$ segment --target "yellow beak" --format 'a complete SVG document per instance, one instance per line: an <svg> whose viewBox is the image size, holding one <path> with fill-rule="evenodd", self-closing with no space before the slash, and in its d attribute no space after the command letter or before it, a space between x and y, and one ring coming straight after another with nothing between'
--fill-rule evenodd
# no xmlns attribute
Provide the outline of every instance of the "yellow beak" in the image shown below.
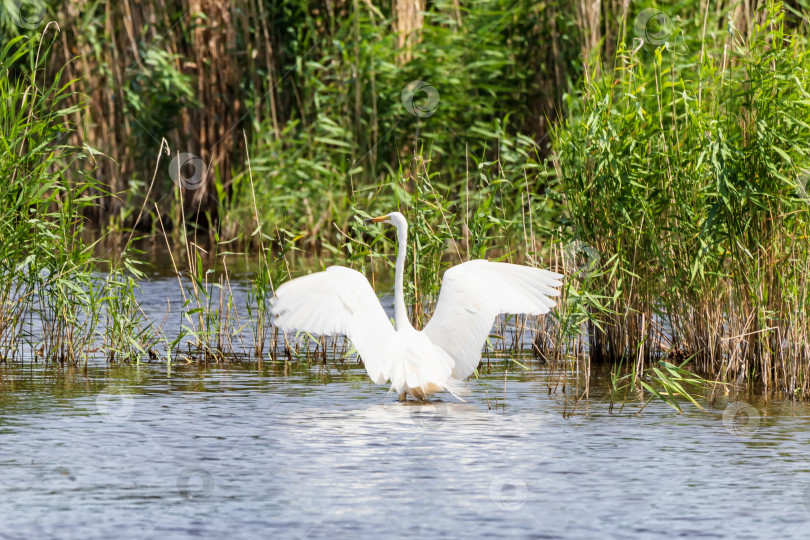
<svg viewBox="0 0 810 540"><path fill-rule="evenodd" d="M364 220L364 222L369 223L376 223L384 221L389 217L385 215L383 216L377 217Z"/></svg>

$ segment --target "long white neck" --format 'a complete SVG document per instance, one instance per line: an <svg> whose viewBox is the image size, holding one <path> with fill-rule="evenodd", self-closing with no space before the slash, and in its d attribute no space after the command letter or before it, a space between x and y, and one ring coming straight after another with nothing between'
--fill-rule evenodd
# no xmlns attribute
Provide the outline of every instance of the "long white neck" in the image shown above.
<svg viewBox="0 0 810 540"><path fill-rule="evenodd" d="M404 298L404 273L407 248L407 223L397 223L397 236L398 250L395 268L394 312L395 327L399 331L409 327L412 327L409 320Z"/></svg>

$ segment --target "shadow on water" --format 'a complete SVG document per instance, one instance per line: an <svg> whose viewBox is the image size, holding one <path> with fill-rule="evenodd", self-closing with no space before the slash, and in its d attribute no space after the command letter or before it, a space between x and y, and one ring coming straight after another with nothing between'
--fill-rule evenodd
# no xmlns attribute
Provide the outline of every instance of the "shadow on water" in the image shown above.
<svg viewBox="0 0 810 540"><path fill-rule="evenodd" d="M431 403L402 405L385 387L372 384L359 366L339 370L323 365L274 365L267 362L208 366L135 365L76 369L29 364L0 367L0 511L3 533L12 537L61 536L90 538L190 536L216 539L227 535L323 538L398 536L502 537L510 534L543 538L711 537L716 538L767 537L777 530L782 538L804 538L810 522L809 406L789 403L752 401L746 416L729 421L727 411L739 398L720 397L707 415L689 407L680 416L663 403L652 402L641 416L609 414L607 380L591 379L591 398L566 418L577 382L558 370L534 366L525 372L510 366L506 379L502 362L467 383L470 393L463 404L444 394ZM567 377L566 393L556 390L560 377Z"/></svg>

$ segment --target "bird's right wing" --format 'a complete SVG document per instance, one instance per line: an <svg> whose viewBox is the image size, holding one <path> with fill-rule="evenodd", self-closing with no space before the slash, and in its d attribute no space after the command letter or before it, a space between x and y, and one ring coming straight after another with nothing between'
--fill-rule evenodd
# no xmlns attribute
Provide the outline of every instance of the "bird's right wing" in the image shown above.
<svg viewBox="0 0 810 540"><path fill-rule="evenodd" d="M482 348L498 315L508 313L538 315L548 313L557 303L550 298L558 296L563 275L537 268L500 262L491 262L484 260L472 260L453 267L445 272L437 304L433 316L423 330L430 340L448 353L454 359L453 378L464 379L471 375L480 362Z"/></svg>
<svg viewBox="0 0 810 540"><path fill-rule="evenodd" d="M284 331L305 331L313 334L328 335L344 334L350 339L360 356L371 379L378 384L384 384L387 378L384 374L389 345L394 341L395 331L369 282L363 274L352 269L339 266L332 266L323 271L296 278L281 285L276 291L276 296L271 302L275 326Z"/></svg>

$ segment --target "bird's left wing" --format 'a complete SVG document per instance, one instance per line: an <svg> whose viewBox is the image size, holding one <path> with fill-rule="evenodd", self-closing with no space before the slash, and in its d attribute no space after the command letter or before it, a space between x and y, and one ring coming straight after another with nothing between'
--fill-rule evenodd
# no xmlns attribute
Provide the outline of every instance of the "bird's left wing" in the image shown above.
<svg viewBox="0 0 810 540"><path fill-rule="evenodd" d="M463 379L470 376L480 361L482 348L498 315L508 313L538 315L548 313L557 303L550 298L561 294L555 287L560 287L563 275L532 267L482 260L472 260L453 267L445 272L439 297L433 316L423 330L430 340L448 353L455 362L453 377Z"/></svg>
<svg viewBox="0 0 810 540"><path fill-rule="evenodd" d="M374 382L381 384L387 382L384 373L388 353L387 349L395 336L395 331L369 282L363 274L347 267L333 266L323 271L296 278L281 285L276 291L276 296L272 301L271 314L275 317L274 324L283 331L305 331L313 334L328 335L344 334L350 339L363 361L369 375Z"/></svg>

